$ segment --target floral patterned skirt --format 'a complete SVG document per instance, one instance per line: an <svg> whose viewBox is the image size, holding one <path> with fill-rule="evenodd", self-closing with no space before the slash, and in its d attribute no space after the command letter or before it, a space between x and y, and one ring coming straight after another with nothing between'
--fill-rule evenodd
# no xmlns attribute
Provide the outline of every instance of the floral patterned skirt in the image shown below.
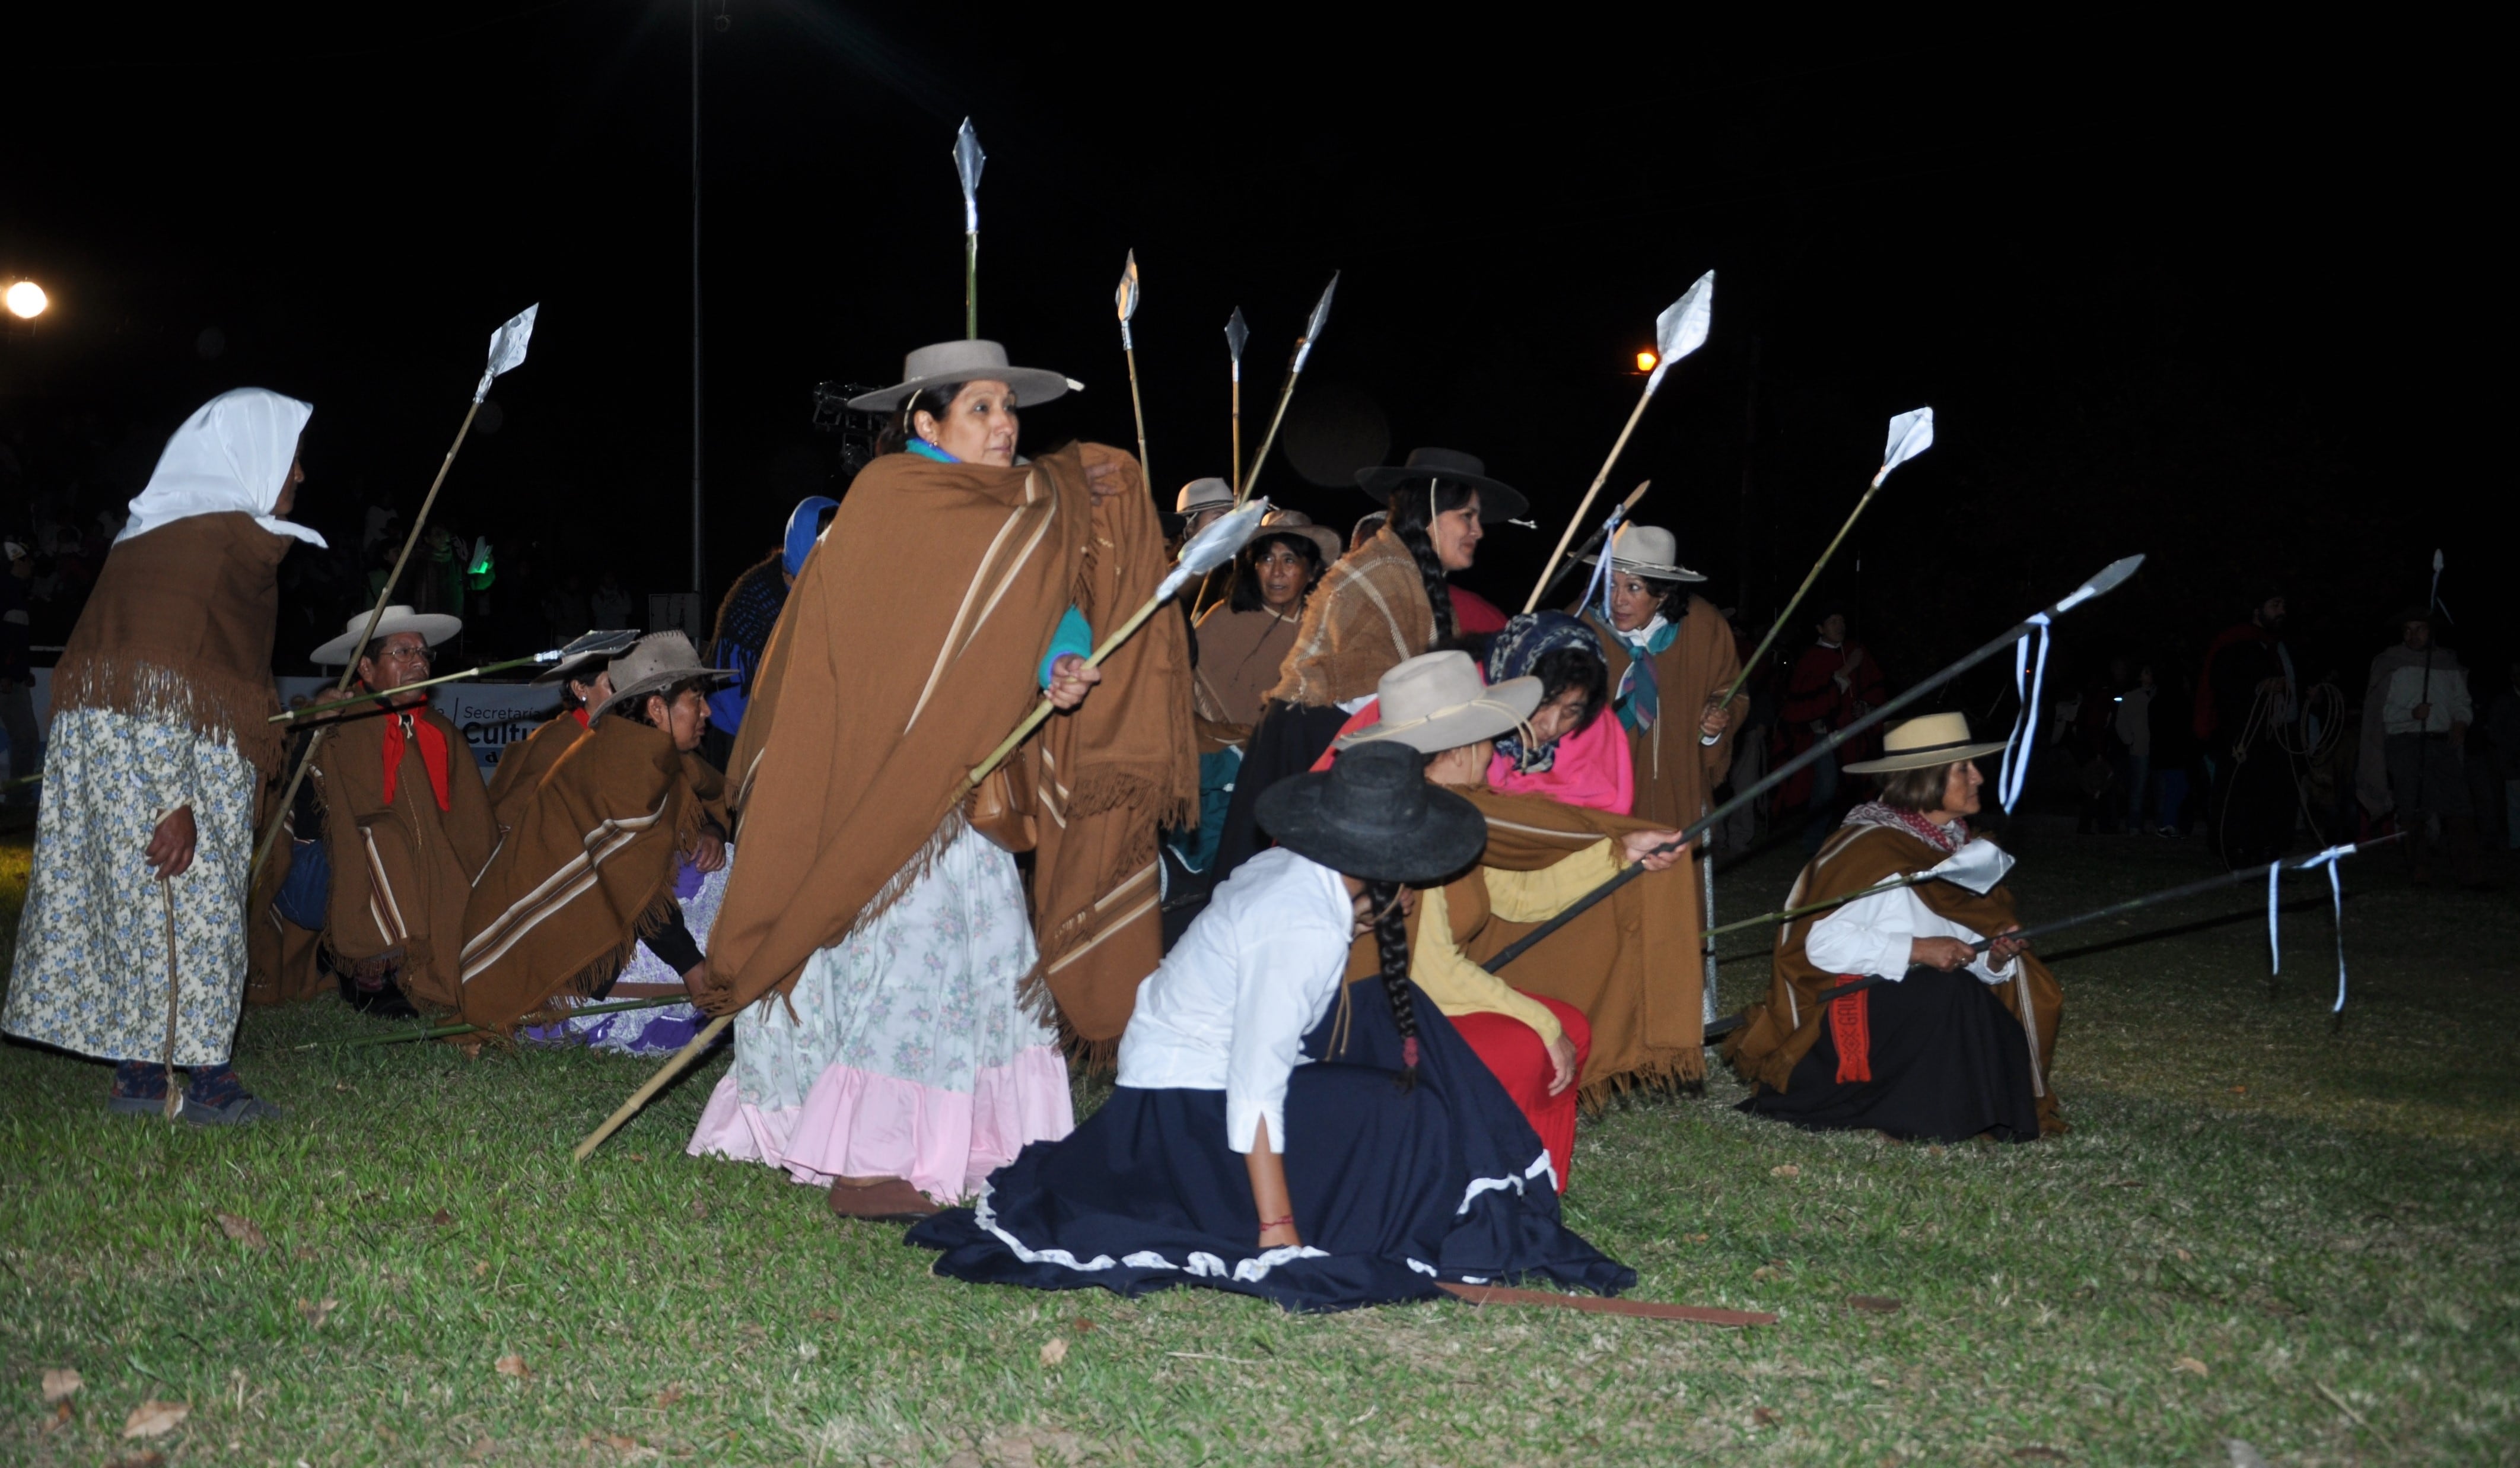
<svg viewBox="0 0 2520 1468"><path fill-rule="evenodd" d="M240 754L182 725L95 708L60 711L52 721L44 791L29 882L1 1027L14 1035L96 1057L118 1060L167 1061L172 1010L172 1065L189 1067L225 1063L230 1058L247 975L246 888L251 860L254 770ZM163 884L151 874L144 855L158 823L168 811L188 803L194 812L198 840L194 861L183 874ZM174 940L171 967L168 942L170 902Z"/></svg>
<svg viewBox="0 0 2520 1468"><path fill-rule="evenodd" d="M1016 990L1038 956L1013 857L975 833L964 830L896 902L846 940L809 959L790 999L750 1006L737 1018L735 1062L711 1097L688 1150L783 1166L800 1183L827 1185L836 1176L898 1176L942 1201L965 1197L1031 1141L1062 1139L1075 1126L1066 1070L1052 1030L1019 1007Z"/></svg>

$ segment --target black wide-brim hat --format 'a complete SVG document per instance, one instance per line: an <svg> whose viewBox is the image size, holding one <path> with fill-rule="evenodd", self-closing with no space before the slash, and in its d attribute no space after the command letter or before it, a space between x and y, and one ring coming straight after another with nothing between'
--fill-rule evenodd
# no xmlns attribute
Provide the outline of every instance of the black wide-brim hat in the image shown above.
<svg viewBox="0 0 2520 1468"><path fill-rule="evenodd" d="M1272 786L1259 797L1255 812L1259 825L1282 845L1318 863L1361 880L1424 884L1455 876L1476 860L1488 839L1484 817L1473 803L1426 780L1423 755L1395 742L1359 745L1343 753L1329 770L1293 776Z"/></svg>
<svg viewBox="0 0 2520 1468"><path fill-rule="evenodd" d="M1469 485L1481 491L1481 524L1494 524L1521 517L1529 505L1526 497L1509 485L1485 474L1483 461L1470 454L1443 448L1421 447L1412 451L1402 466L1382 466L1357 471L1357 481L1364 493L1386 506L1394 489L1405 484L1438 480Z"/></svg>

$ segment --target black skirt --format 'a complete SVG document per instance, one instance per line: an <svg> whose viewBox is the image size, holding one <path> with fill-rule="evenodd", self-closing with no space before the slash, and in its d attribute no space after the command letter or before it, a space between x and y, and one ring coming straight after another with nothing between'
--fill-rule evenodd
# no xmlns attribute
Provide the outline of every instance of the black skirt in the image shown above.
<svg viewBox="0 0 2520 1468"><path fill-rule="evenodd" d="M1902 982L1876 986L1859 998L1868 1008L1869 1080L1838 1080L1842 1061L1834 1024L1823 1018L1819 1039L1790 1073L1785 1091L1759 1090L1738 1109L1811 1128L1874 1128L1899 1138L1954 1142L1988 1133L2001 1140L2034 1141L2041 1134L2027 1040L2023 1029L1986 984L1965 970L1948 973L1917 966Z"/></svg>
<svg viewBox="0 0 2520 1468"><path fill-rule="evenodd" d="M977 1206L939 1213L911 1228L907 1241L941 1251L935 1272L968 1280L1054 1289L1099 1286L1128 1297L1187 1283L1269 1298L1293 1310L1327 1310L1436 1297L1438 1280L1483 1283L1542 1278L1609 1295L1633 1286L1636 1275L1564 1227L1546 1148L1484 1065L1422 993L1417 995L1420 1063L1416 1086L1404 1092L1394 1070L1401 1043L1377 985L1354 985L1342 1057L1297 1066L1288 1080L1284 1165L1302 1247L1261 1250L1245 1157L1228 1147L1224 1091L1122 1087L1064 1141L1034 1144L990 1176ZM1335 1005L1306 1046L1319 1055L1339 1015Z"/></svg>
<svg viewBox="0 0 2520 1468"><path fill-rule="evenodd" d="M1272 699L1249 736L1216 855L1209 872L1210 887L1222 884L1243 861L1273 844L1256 822L1256 801L1266 789L1282 779L1305 772L1328 751L1350 715L1335 706L1311 707Z"/></svg>

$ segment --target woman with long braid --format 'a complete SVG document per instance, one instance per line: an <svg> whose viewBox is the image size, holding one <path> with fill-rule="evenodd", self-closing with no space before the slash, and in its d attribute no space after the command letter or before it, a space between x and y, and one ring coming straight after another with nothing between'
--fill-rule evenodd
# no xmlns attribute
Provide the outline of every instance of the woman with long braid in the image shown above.
<svg viewBox="0 0 2520 1468"><path fill-rule="evenodd" d="M1337 562L1315 589L1260 720L1252 732L1213 868L1220 881L1265 845L1254 818L1256 801L1275 782L1307 770L1332 743L1346 717L1372 698L1380 675L1402 662L1429 651L1458 632L1447 575L1470 568L1487 525L1520 516L1528 502L1517 490L1486 474L1482 461L1468 454L1441 448L1419 448L1402 466L1361 470L1357 480L1365 493L1387 506L1387 518L1376 533Z"/></svg>
<svg viewBox="0 0 2520 1468"><path fill-rule="evenodd" d="M1351 750L1332 770L1281 781L1260 803L1260 818L1279 843L1229 880L1137 995L1111 1099L1063 1142L1035 1144L989 1177L975 1206L922 1219L908 1239L942 1252L936 1272L969 1280L1061 1290L1094 1283L1129 1297L1186 1282L1267 1297L1294 1309L1332 1309L1436 1296L1441 1280L1508 1281L1532 1275L1610 1294L1636 1277L1562 1226L1547 1151L1485 1067L1411 979L1404 895L1475 861L1488 831L1474 805L1426 782L1418 752L1387 742ZM1378 992L1343 983L1353 938L1374 935Z"/></svg>

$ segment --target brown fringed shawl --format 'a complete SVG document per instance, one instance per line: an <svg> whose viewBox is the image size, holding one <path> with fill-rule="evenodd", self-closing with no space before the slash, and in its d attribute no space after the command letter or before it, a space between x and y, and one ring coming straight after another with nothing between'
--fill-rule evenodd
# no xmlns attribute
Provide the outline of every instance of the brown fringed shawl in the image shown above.
<svg viewBox="0 0 2520 1468"><path fill-rule="evenodd" d="M589 733L571 711L565 711L534 729L524 741L505 748L486 788L494 826L503 835L515 829L540 784L560 758Z"/></svg>
<svg viewBox="0 0 2520 1468"><path fill-rule="evenodd" d="M363 977L392 971L415 1003L449 1011L462 1003L457 961L472 886L498 842L483 784L463 732L430 708L411 710L415 719L434 724L446 742L449 808L438 809L417 739L404 744L393 800L384 797L382 750L392 714L358 712L332 725L313 771L325 812L332 870L326 942L338 964Z"/></svg>
<svg viewBox="0 0 2520 1468"><path fill-rule="evenodd" d="M279 711L271 669L278 602L277 568L293 540L265 529L247 512L188 516L112 546L53 675L51 698L53 710L99 709L178 724L213 741L230 744L267 780L281 766L282 734L267 718Z"/></svg>
<svg viewBox="0 0 2520 1468"><path fill-rule="evenodd" d="M1778 930L1773 962L1771 995L1746 1010L1746 1022L1726 1040L1724 1057L1744 1079L1782 1092L1792 1071L1817 1040L1828 1007L1817 995L1843 983L1843 977L1817 969L1805 954L1805 942L1822 913L1795 919ZM1854 895L1880 883L1935 866L1950 854L1920 838L1883 827L1849 825L1835 833L1798 877L1786 905L1797 906ZM1951 883L1930 880L1909 889L1934 912L1980 935L1991 935L2017 921L2010 892L2002 885L1983 896ZM2035 955L2020 955L2035 1015L2038 1062L2044 1092L2038 1103L2044 1127L2059 1127L2055 1088L2049 1076L2062 994L2052 973ZM2016 984L1991 986L2008 1012L2021 1019Z"/></svg>
<svg viewBox="0 0 2520 1468"><path fill-rule="evenodd" d="M1629 734L1636 781L1632 814L1678 830L1695 821L1707 810L1712 790L1728 774L1734 750L1734 733L1749 709L1748 693L1737 694L1730 706L1733 722L1713 746L1701 745L1699 727L1706 704L1729 686L1740 669L1732 633L1719 611L1701 597L1688 595L1679 616L1673 644L1652 658L1660 715L1650 728ZM1614 695L1635 659L1630 649L1600 619L1597 609L1584 616L1603 645L1610 685Z"/></svg>
<svg viewBox="0 0 2520 1468"><path fill-rule="evenodd" d="M1102 665L1103 680L1075 711L1052 715L1037 742L1038 841L1033 888L1033 914L1042 959L1041 976L1069 1038L1083 1042L1084 1058L1100 1061L1115 1045L1132 1012L1137 985L1161 962L1157 840L1159 830L1196 820L1198 779L1188 635L1183 619L1161 609ZM1134 456L1100 444L1084 444L1083 461L1119 465L1121 484L1102 504L1074 597L1100 642L1152 596L1171 562Z"/></svg>
<svg viewBox="0 0 2520 1468"><path fill-rule="evenodd" d="M967 772L1020 721L1039 697L1038 666L1066 606L1077 604L1097 629L1108 629L1135 608L1102 606L1098 598L1160 567L1160 536L1151 503L1142 491L1091 504L1084 450L1071 446L1023 466L944 465L914 454L884 455L860 474L792 590L769 643L728 769L743 859L735 866L713 933L702 1006L721 1015L792 986L812 952L834 944L890 903L964 828L954 798ZM1137 747L1107 758L1088 736L1062 729L1054 748L1069 831L1036 854L1036 912L1069 912L1070 865L1103 866L1109 882L1079 907L1090 908L1129 878L1130 842L1078 824L1080 816L1114 814L1151 797L1145 784L1165 764ZM1187 667L1178 619L1154 619L1105 666L1105 682L1088 698L1137 708L1127 686L1145 668ZM1113 927L1088 918L1050 937L1063 955ZM1116 920L1138 904L1112 901L1102 907ZM1188 729L1187 676L1175 689ZM1145 811L1149 846L1160 807Z"/></svg>
<svg viewBox="0 0 2520 1468"><path fill-rule="evenodd" d="M714 770L678 753L669 734L623 717L604 717L586 732L567 717L555 721L578 733L515 810L515 821L470 893L461 954L461 1016L467 1023L497 1031L551 1015L560 996L590 996L618 975L640 938L666 923L680 853L692 847L718 782Z"/></svg>
<svg viewBox="0 0 2520 1468"><path fill-rule="evenodd" d="M1698 910L1686 862L1630 882L1508 965L1498 976L1518 989L1559 1000L1583 1010L1593 1028L1593 1047L1582 1084L1588 1105L1633 1085L1704 1079ZM1482 787L1456 789L1481 809L1489 828L1480 867L1518 871L1542 870L1608 837L1658 828L1655 823L1562 803L1542 796L1501 794ZM1493 916L1483 879L1475 872L1446 887L1446 905L1458 944L1469 958L1484 963L1536 927ZM1368 936L1351 954L1350 982L1379 970Z"/></svg>

